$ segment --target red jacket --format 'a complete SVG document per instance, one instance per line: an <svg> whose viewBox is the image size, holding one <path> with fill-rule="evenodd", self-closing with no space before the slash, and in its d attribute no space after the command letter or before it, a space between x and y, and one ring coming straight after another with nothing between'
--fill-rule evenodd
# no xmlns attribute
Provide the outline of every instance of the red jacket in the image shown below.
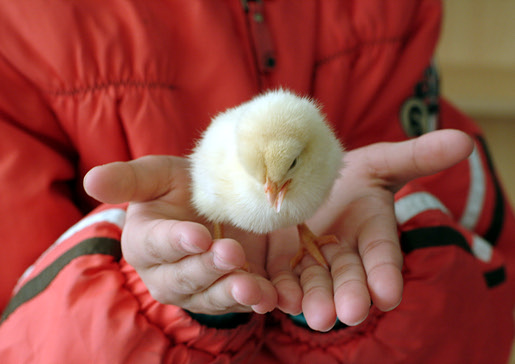
<svg viewBox="0 0 515 364"><path fill-rule="evenodd" d="M515 219L496 178L479 130L471 121L438 96L436 77L429 67L439 30L442 4L434 0L364 1L328 0L293 2L282 0L257 1L223 0L168 1L4 1L0 1L0 220L2 236L0 307L6 307L0 326L0 357L2 363L137 363L272 362L295 363L504 363L508 357L513 333L512 311L515 298ZM297 325L285 314L247 315L231 328L210 328L177 307L162 305L153 300L134 270L120 256L119 240L125 214L123 207L102 206L85 217L96 205L81 190L83 174L95 165L153 154L185 155L214 114L251 98L263 90L281 86L318 99L348 150L378 141L397 141L438 127L463 129L477 139L476 152L467 160L440 174L409 183L397 196L396 209L405 259L403 304L386 314L373 309L367 320L357 327L335 329L322 335ZM21 279L8 306L7 302L16 279L46 250Z"/></svg>

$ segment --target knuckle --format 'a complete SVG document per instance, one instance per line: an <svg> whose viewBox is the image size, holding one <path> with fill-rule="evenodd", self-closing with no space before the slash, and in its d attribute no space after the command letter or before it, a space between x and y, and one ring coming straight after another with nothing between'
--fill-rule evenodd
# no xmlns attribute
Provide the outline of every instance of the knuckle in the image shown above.
<svg viewBox="0 0 515 364"><path fill-rule="evenodd" d="M313 264L302 271L300 278L300 282L304 289L321 285L325 280L329 279L327 270L323 267L317 264Z"/></svg>
<svg viewBox="0 0 515 364"><path fill-rule="evenodd" d="M360 253L363 258L368 256L375 252L380 252L382 253L386 251L394 251L398 248L398 244L392 240L386 239L377 239L369 242L363 247L361 248Z"/></svg>
<svg viewBox="0 0 515 364"><path fill-rule="evenodd" d="M388 270L399 270L398 265L394 263L390 262L381 262L367 269L367 275L369 278L381 273L381 271Z"/></svg>
<svg viewBox="0 0 515 364"><path fill-rule="evenodd" d="M335 291L339 291L348 292L349 290L345 289L350 286L359 287L365 287L366 289L366 285L364 281L358 278L351 278L349 279L345 279L338 283L340 284L335 285Z"/></svg>
<svg viewBox="0 0 515 364"><path fill-rule="evenodd" d="M179 305L180 303L180 299L175 295L171 292L158 285L147 285L147 288L151 296L157 301L163 304L170 304Z"/></svg>
<svg viewBox="0 0 515 364"><path fill-rule="evenodd" d="M173 286L175 290L183 294L192 294L197 293L203 291L206 287L201 283L195 280L193 275L184 270L176 269L173 280Z"/></svg>
<svg viewBox="0 0 515 364"><path fill-rule="evenodd" d="M356 275L356 273L362 271L363 269L362 265L360 263L356 262L345 262L347 263L333 265L332 270L332 275L335 277L347 277L351 275Z"/></svg>
<svg viewBox="0 0 515 364"><path fill-rule="evenodd" d="M180 285L176 281L169 269L166 269L162 266L154 266L154 267L140 271L139 274L151 296L157 301L164 304L170 304L177 305L182 307L189 299L191 292L189 288Z"/></svg>
<svg viewBox="0 0 515 364"><path fill-rule="evenodd" d="M219 298L222 298L215 295L209 293L211 292L203 292L201 295L201 302L204 307L208 307L215 312L221 313L230 311L234 309L235 302L231 303L227 300Z"/></svg>
<svg viewBox="0 0 515 364"><path fill-rule="evenodd" d="M160 255L155 244L154 240L152 239L148 236L147 236L143 239L142 243L143 247L143 251L145 251L147 256L153 260L151 261L160 261Z"/></svg>

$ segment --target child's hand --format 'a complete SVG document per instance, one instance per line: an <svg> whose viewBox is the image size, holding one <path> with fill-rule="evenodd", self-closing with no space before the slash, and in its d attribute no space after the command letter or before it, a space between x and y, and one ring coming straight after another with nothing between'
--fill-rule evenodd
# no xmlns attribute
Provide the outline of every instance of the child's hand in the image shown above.
<svg viewBox="0 0 515 364"><path fill-rule="evenodd" d="M295 228L274 232L270 237L267 267L270 277L278 292L278 305L281 310L294 314L303 312L309 326L313 329L323 331L330 330L338 317L344 324L355 325L367 318L371 302L382 311L388 311L396 307L401 301L403 288L402 270L402 255L399 242L394 207L394 193L410 180L435 173L447 168L464 159L473 151L473 140L465 134L454 130L442 130L425 135L419 138L399 143L379 143L351 151L346 154L342 177L338 179L326 204L307 222L316 234L335 234L341 244L328 244L321 249L331 265L331 273L307 256L295 274L289 271L289 259L297 250L297 244L285 244L297 240Z"/></svg>
<svg viewBox="0 0 515 364"><path fill-rule="evenodd" d="M227 236L237 237L245 246L232 239L212 240L211 234L205 226L197 222L198 218L190 207L189 178L186 159L166 156L148 156L129 162L119 162L93 168L84 179L85 190L92 196L105 203L118 203L130 201L122 237L123 257L136 269L153 297L162 303L176 305L194 312L210 314L251 311L262 313L270 311L276 307L277 295L273 286L265 277L264 265L266 250L266 238L228 229ZM254 275L241 270L246 261L247 256Z"/></svg>

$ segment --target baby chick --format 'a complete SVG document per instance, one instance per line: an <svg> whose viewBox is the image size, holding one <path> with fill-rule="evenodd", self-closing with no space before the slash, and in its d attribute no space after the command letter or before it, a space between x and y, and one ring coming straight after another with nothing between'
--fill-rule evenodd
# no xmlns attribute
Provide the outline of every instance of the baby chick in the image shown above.
<svg viewBox="0 0 515 364"><path fill-rule="evenodd" d="M245 230L261 234L297 224L301 245L299 251L290 263L292 269L300 262L307 250L322 266L329 267L318 246L337 240L334 236L316 237L303 222L315 213L329 193L342 165L343 149L315 103L311 99L299 97L281 89L267 92L216 116L199 141L191 155L192 202L198 213L215 225L215 239L223 236L222 224L230 224Z"/></svg>

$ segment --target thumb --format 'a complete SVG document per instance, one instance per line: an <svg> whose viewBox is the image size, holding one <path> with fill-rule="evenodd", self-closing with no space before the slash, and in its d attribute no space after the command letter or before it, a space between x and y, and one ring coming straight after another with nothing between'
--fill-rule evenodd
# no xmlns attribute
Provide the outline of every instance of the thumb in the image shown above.
<svg viewBox="0 0 515 364"><path fill-rule="evenodd" d="M407 182L413 179L434 174L450 167L468 157L474 148L473 139L462 131L448 129L435 131L407 141L395 143L378 143L364 148L364 153L360 155L372 176L386 182L395 191Z"/></svg>
<svg viewBox="0 0 515 364"><path fill-rule="evenodd" d="M113 204L134 201L142 202L156 199L168 193L177 185L188 186L187 159L171 156L146 156L129 162L115 162L95 167L90 170L84 178L83 185L87 194L101 202Z"/></svg>

